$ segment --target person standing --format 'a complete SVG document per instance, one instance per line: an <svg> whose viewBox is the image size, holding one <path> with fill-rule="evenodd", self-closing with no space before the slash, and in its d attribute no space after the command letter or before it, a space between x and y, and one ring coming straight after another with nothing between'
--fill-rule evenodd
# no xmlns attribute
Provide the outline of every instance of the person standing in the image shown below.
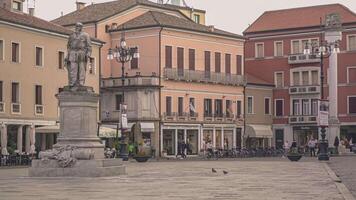
<svg viewBox="0 0 356 200"><path fill-rule="evenodd" d="M339 154L339 144L340 142L338 136L336 136L334 142L335 154Z"/></svg>
<svg viewBox="0 0 356 200"><path fill-rule="evenodd" d="M310 156L313 157L314 156L315 157L316 156L315 152L316 144L316 140L313 138L311 138L308 143L309 150L310 152Z"/></svg>

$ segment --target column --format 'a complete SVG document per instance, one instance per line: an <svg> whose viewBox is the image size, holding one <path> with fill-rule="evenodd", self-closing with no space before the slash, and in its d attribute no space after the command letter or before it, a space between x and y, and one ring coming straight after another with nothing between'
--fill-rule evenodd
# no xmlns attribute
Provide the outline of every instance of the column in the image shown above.
<svg viewBox="0 0 356 200"><path fill-rule="evenodd" d="M215 149L216 147L216 129L214 126L213 131L213 136L212 140L214 140L212 142L214 143L212 144Z"/></svg>
<svg viewBox="0 0 356 200"><path fill-rule="evenodd" d="M175 142L174 140L175 144L174 143L175 146L175 155L178 155L178 129L175 129Z"/></svg>
<svg viewBox="0 0 356 200"><path fill-rule="evenodd" d="M238 127L234 127L233 132L233 142L232 140L233 144L233 146L232 144L233 148L236 148L236 138L237 140L236 136L236 132L237 134L236 129Z"/></svg>
<svg viewBox="0 0 356 200"><path fill-rule="evenodd" d="M162 153L164 148L163 147L163 127L160 127L160 132L159 130L160 134L160 149L159 149L161 157L163 157L163 153Z"/></svg>
<svg viewBox="0 0 356 200"><path fill-rule="evenodd" d="M187 141L187 129L184 129L184 141L186 145L188 144ZM186 156L187 154L187 150L186 148L184 152L185 154Z"/></svg>
<svg viewBox="0 0 356 200"><path fill-rule="evenodd" d="M203 137L202 136L203 132L202 134L202 129L201 125L199 125L198 132L198 155L201 151L201 148L203 143L202 140Z"/></svg>
<svg viewBox="0 0 356 200"><path fill-rule="evenodd" d="M46 134L42 133L41 136L41 151L45 151L46 149Z"/></svg>
<svg viewBox="0 0 356 200"><path fill-rule="evenodd" d="M53 148L54 140L54 133L52 133L48 135L49 139L49 149L52 149Z"/></svg>
<svg viewBox="0 0 356 200"><path fill-rule="evenodd" d="M30 126L26 126L25 137L25 152L29 154L31 149L31 144L30 142L31 138L30 140L31 136L31 128Z"/></svg>
<svg viewBox="0 0 356 200"><path fill-rule="evenodd" d="M7 125L3 123L2 123L0 127L1 135L1 154L4 155L8 155L7 146L7 142L8 138L7 137Z"/></svg>
<svg viewBox="0 0 356 200"><path fill-rule="evenodd" d="M35 150L35 146L36 139L35 135L36 137L35 127L33 123L30 127L30 154L32 154L36 153Z"/></svg>
<svg viewBox="0 0 356 200"><path fill-rule="evenodd" d="M21 125L18 127L17 134L17 149L20 155L21 153L22 155L22 151L23 137L23 125Z"/></svg>
<svg viewBox="0 0 356 200"><path fill-rule="evenodd" d="M221 146L223 150L224 148L224 127L221 127Z"/></svg>

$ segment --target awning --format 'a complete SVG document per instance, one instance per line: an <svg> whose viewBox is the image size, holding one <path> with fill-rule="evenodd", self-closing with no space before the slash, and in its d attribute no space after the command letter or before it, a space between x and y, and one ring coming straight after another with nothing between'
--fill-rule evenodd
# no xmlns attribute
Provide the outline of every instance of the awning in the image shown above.
<svg viewBox="0 0 356 200"><path fill-rule="evenodd" d="M45 126L36 128L35 131L37 133L58 133L60 132L60 128L59 125L54 125L52 126Z"/></svg>
<svg viewBox="0 0 356 200"><path fill-rule="evenodd" d="M154 123L141 123L141 132L154 132Z"/></svg>
<svg viewBox="0 0 356 200"><path fill-rule="evenodd" d="M117 130L117 126L115 125L101 125L99 129L99 137L102 138L116 138ZM118 133L118 137L121 137L121 131L119 128Z"/></svg>
<svg viewBox="0 0 356 200"><path fill-rule="evenodd" d="M260 138L271 138L273 137L273 133L271 127L272 126L264 125L246 125L246 132L245 137Z"/></svg>

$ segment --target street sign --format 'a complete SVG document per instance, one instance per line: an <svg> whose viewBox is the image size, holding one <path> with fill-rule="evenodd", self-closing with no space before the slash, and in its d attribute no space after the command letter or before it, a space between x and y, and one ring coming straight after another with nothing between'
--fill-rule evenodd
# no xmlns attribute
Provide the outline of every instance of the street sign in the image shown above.
<svg viewBox="0 0 356 200"><path fill-rule="evenodd" d="M321 126L329 126L329 101L327 100L319 100L318 105L318 125Z"/></svg>

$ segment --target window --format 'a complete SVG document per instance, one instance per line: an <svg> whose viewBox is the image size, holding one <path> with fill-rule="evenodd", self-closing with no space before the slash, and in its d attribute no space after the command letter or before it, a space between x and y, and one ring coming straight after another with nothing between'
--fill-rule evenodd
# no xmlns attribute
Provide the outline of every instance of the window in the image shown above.
<svg viewBox="0 0 356 200"><path fill-rule="evenodd" d="M242 112L242 102L240 100L236 101L237 108L236 106L237 110L236 112L237 116L238 117L243 117L241 116Z"/></svg>
<svg viewBox="0 0 356 200"><path fill-rule="evenodd" d="M88 66L89 74L95 74L96 72L96 67L95 58L90 57L88 65L90 66Z"/></svg>
<svg viewBox="0 0 356 200"><path fill-rule="evenodd" d="M42 105L42 86L38 85L36 85L35 88L35 104L38 105Z"/></svg>
<svg viewBox="0 0 356 200"><path fill-rule="evenodd" d="M300 44L298 40L294 40L296 41L292 41L292 54L299 54L300 52L300 45L298 44Z"/></svg>
<svg viewBox="0 0 356 200"><path fill-rule="evenodd" d="M194 22L200 24L200 15L196 14L194 14Z"/></svg>
<svg viewBox="0 0 356 200"><path fill-rule="evenodd" d="M172 47L170 46L166 46L165 49L165 67L168 68L172 68Z"/></svg>
<svg viewBox="0 0 356 200"><path fill-rule="evenodd" d="M274 45L274 56L279 57L283 56L283 41L276 41Z"/></svg>
<svg viewBox="0 0 356 200"><path fill-rule="evenodd" d="M0 61L3 61L4 59L4 51L5 53L4 48L4 40L0 40Z"/></svg>
<svg viewBox="0 0 356 200"><path fill-rule="evenodd" d="M356 35L349 35L347 41L348 39L347 43L348 41L348 50L351 51L355 51L356 49Z"/></svg>
<svg viewBox="0 0 356 200"><path fill-rule="evenodd" d="M196 112L195 103L195 99L194 98L190 98L189 100L189 104L190 116L194 116Z"/></svg>
<svg viewBox="0 0 356 200"><path fill-rule="evenodd" d="M215 112L216 116L221 117L223 116L223 103L221 99L216 99L215 102Z"/></svg>
<svg viewBox="0 0 356 200"><path fill-rule="evenodd" d="M166 114L169 116L173 115L172 114L172 97L168 97L167 95L166 100Z"/></svg>
<svg viewBox="0 0 356 200"><path fill-rule="evenodd" d="M348 80L347 78L348 83L356 83L356 67L349 67L348 69L347 67L348 73L347 73L348 75Z"/></svg>
<svg viewBox="0 0 356 200"><path fill-rule="evenodd" d="M249 96L251 97L248 97L247 102L247 113L249 114L253 114L253 97Z"/></svg>
<svg viewBox="0 0 356 200"><path fill-rule="evenodd" d="M282 104L284 104L284 100L282 99L276 99L275 102L275 116L280 117L284 115L283 109L284 105Z"/></svg>
<svg viewBox="0 0 356 200"><path fill-rule="evenodd" d="M307 86L305 85L309 85L309 71L302 71L302 85Z"/></svg>
<svg viewBox="0 0 356 200"><path fill-rule="evenodd" d="M120 110L120 106L123 102L123 95L121 94L116 94L115 97L115 101L116 103L115 108L118 112Z"/></svg>
<svg viewBox="0 0 356 200"><path fill-rule="evenodd" d="M22 11L22 9L21 2L15 1L13 1L12 6L13 9L18 11Z"/></svg>
<svg viewBox="0 0 356 200"><path fill-rule="evenodd" d="M236 58L236 71L237 69L236 74L238 75L242 75L242 56L241 55L237 55Z"/></svg>
<svg viewBox="0 0 356 200"><path fill-rule="evenodd" d="M193 70L194 72L195 68L195 49L189 49L189 70Z"/></svg>
<svg viewBox="0 0 356 200"><path fill-rule="evenodd" d="M64 69L64 68L65 62L64 64L65 60L65 57L64 52L60 51L58 53L58 68L60 69Z"/></svg>
<svg viewBox="0 0 356 200"><path fill-rule="evenodd" d="M299 115L300 115L300 103L299 99L295 99L291 102L294 102L292 103L293 109L293 115L296 115L294 116Z"/></svg>
<svg viewBox="0 0 356 200"><path fill-rule="evenodd" d="M275 84L276 88L283 88L284 86L284 78L283 74L284 76L283 72L276 72L275 75Z"/></svg>
<svg viewBox="0 0 356 200"><path fill-rule="evenodd" d="M20 61L20 44L18 43L12 42L12 62L19 63Z"/></svg>
<svg viewBox="0 0 356 200"><path fill-rule="evenodd" d="M205 51L204 55L205 61L205 78L210 78L210 72L211 62L211 58L210 51Z"/></svg>
<svg viewBox="0 0 356 200"><path fill-rule="evenodd" d="M225 112L228 117L232 117L233 115L232 105L232 101L230 100L226 100L226 112Z"/></svg>
<svg viewBox="0 0 356 200"><path fill-rule="evenodd" d="M313 70L312 72L311 70L312 81L312 85L318 85L319 83L319 75L317 70Z"/></svg>
<svg viewBox="0 0 356 200"><path fill-rule="evenodd" d="M225 54L225 73L227 74L231 74L231 54Z"/></svg>
<svg viewBox="0 0 356 200"><path fill-rule="evenodd" d="M212 115L212 100L210 99L204 99L204 116L207 117L211 117Z"/></svg>
<svg viewBox="0 0 356 200"><path fill-rule="evenodd" d="M215 55L215 71L216 73L220 73L221 71L221 53L216 52Z"/></svg>
<svg viewBox="0 0 356 200"><path fill-rule="evenodd" d="M139 59L137 56L136 58L132 58L130 63L131 69L138 69L139 67ZM139 52L138 47L136 47L136 52ZM133 49L135 49L134 47Z"/></svg>
<svg viewBox="0 0 356 200"><path fill-rule="evenodd" d="M177 50L177 61L178 75L180 76L184 76L184 49L180 47L178 47Z"/></svg>
<svg viewBox="0 0 356 200"><path fill-rule="evenodd" d="M179 116L182 116L184 111L183 107L183 105L184 107L183 102L184 104L183 99L184 101L183 97L178 97L178 112Z"/></svg>
<svg viewBox="0 0 356 200"><path fill-rule="evenodd" d="M255 57L258 58L263 58L264 56L264 43L256 43L255 50Z"/></svg>
<svg viewBox="0 0 356 200"><path fill-rule="evenodd" d="M348 99L348 113L351 114L356 114L356 96L349 96Z"/></svg>
<svg viewBox="0 0 356 200"><path fill-rule="evenodd" d="M19 83L14 83L16 82L12 83L12 97L11 102L14 103L19 103Z"/></svg>
<svg viewBox="0 0 356 200"><path fill-rule="evenodd" d="M311 102L311 115L313 116L317 116L318 114L318 99L312 99Z"/></svg>
<svg viewBox="0 0 356 200"><path fill-rule="evenodd" d="M265 114L267 115L271 114L270 111L270 106L271 108L270 102L270 98L265 98L264 100Z"/></svg>
<svg viewBox="0 0 356 200"><path fill-rule="evenodd" d="M3 102L3 83L4 82L0 81L0 102Z"/></svg>
<svg viewBox="0 0 356 200"><path fill-rule="evenodd" d="M43 66L43 49L44 48L38 47L35 48L36 54L36 66Z"/></svg>
<svg viewBox="0 0 356 200"><path fill-rule="evenodd" d="M309 99L302 99L302 115L310 115L310 104Z"/></svg>
<svg viewBox="0 0 356 200"><path fill-rule="evenodd" d="M300 77L299 72L293 72L293 86L299 86L300 84Z"/></svg>

